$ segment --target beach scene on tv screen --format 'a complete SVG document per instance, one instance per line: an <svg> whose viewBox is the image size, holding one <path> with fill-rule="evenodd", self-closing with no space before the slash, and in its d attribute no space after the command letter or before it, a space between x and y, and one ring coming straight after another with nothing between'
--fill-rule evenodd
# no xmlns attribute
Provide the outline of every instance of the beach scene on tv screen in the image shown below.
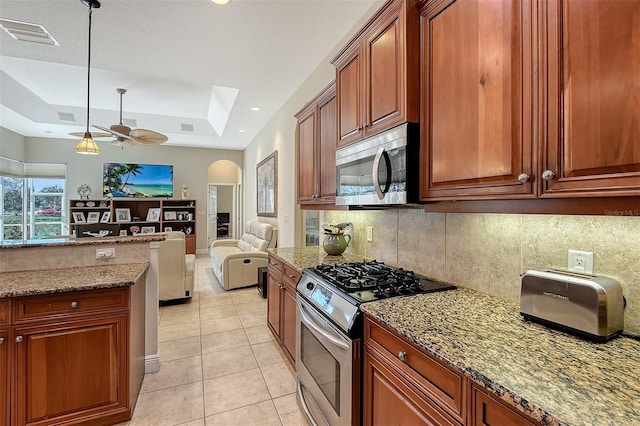
<svg viewBox="0 0 640 426"><path fill-rule="evenodd" d="M169 165L161 165L118 163L103 163L103 195L107 197L135 197L139 198L152 197L158 197L169 198L173 196L173 166Z"/></svg>

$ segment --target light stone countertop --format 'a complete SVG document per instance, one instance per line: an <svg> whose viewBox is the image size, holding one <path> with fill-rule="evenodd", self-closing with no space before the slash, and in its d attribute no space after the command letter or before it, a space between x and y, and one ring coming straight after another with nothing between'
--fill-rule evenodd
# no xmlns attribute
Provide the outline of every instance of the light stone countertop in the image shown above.
<svg viewBox="0 0 640 426"><path fill-rule="evenodd" d="M54 238L36 239L24 241L20 240L4 240L0 241L0 249L13 249L37 247L76 246L107 244L138 243L143 242L164 241L167 235L163 233L154 233L152 234L141 234L133 236L91 237L76 238L72 237Z"/></svg>
<svg viewBox="0 0 640 426"><path fill-rule="evenodd" d="M505 402L547 425L640 425L640 342L628 337L618 337L606 343L594 343L524 320L519 313L519 303L494 297L468 289L460 288L457 290L371 302L361 305L362 310L477 383L499 395Z"/></svg>
<svg viewBox="0 0 640 426"><path fill-rule="evenodd" d="M81 268L72 268L26 271L0 273L0 298L26 296L85 290L103 289L130 286L134 284L148 269L149 263L135 263L131 264L119 264L99 266L92 266Z"/></svg>
<svg viewBox="0 0 640 426"><path fill-rule="evenodd" d="M337 256L328 255L320 246L310 246L309 247L287 248L278 248L268 249L268 252L278 259L288 264L296 269L300 272L305 268L309 268L321 264L332 264L366 260L362 256L349 254L345 254Z"/></svg>

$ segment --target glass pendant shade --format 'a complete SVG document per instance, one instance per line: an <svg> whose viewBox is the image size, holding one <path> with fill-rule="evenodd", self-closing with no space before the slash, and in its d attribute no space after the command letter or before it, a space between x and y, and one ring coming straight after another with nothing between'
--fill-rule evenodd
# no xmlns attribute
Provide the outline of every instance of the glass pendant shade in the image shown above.
<svg viewBox="0 0 640 426"><path fill-rule="evenodd" d="M100 153L100 150L98 146L95 142L90 132L85 132L83 139L79 142L74 151L79 154L90 155L96 155Z"/></svg>

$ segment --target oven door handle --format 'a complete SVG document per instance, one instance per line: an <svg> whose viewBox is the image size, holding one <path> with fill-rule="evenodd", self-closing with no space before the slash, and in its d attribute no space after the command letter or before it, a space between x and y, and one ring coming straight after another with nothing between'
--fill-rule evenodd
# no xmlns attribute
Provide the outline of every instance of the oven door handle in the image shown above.
<svg viewBox="0 0 640 426"><path fill-rule="evenodd" d="M383 200L386 193L389 191L391 182L391 166L389 156L384 147L380 147L375 156L373 162L372 177L375 190L379 199ZM380 161L384 155L384 158L387 172L386 181L384 191L381 187L378 177L380 165Z"/></svg>
<svg viewBox="0 0 640 426"><path fill-rule="evenodd" d="M302 322L334 344L339 347L347 351L350 350L350 346L343 341L330 334L315 322L311 316L307 315L305 306L298 300L297 302L299 313L300 311Z"/></svg>

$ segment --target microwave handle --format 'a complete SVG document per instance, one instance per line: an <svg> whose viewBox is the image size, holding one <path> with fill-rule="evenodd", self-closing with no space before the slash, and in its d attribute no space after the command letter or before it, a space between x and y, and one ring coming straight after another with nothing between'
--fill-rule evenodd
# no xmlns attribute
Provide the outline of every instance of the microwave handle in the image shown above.
<svg viewBox="0 0 640 426"><path fill-rule="evenodd" d="M375 156L373 163L373 167L372 174L374 187L376 191L378 197L381 201L384 197L384 196L389 190L391 182L391 166L389 156L384 147L380 147ZM387 172L385 188L383 190L378 179L378 174L380 165L380 161L383 156L386 164L386 168Z"/></svg>

